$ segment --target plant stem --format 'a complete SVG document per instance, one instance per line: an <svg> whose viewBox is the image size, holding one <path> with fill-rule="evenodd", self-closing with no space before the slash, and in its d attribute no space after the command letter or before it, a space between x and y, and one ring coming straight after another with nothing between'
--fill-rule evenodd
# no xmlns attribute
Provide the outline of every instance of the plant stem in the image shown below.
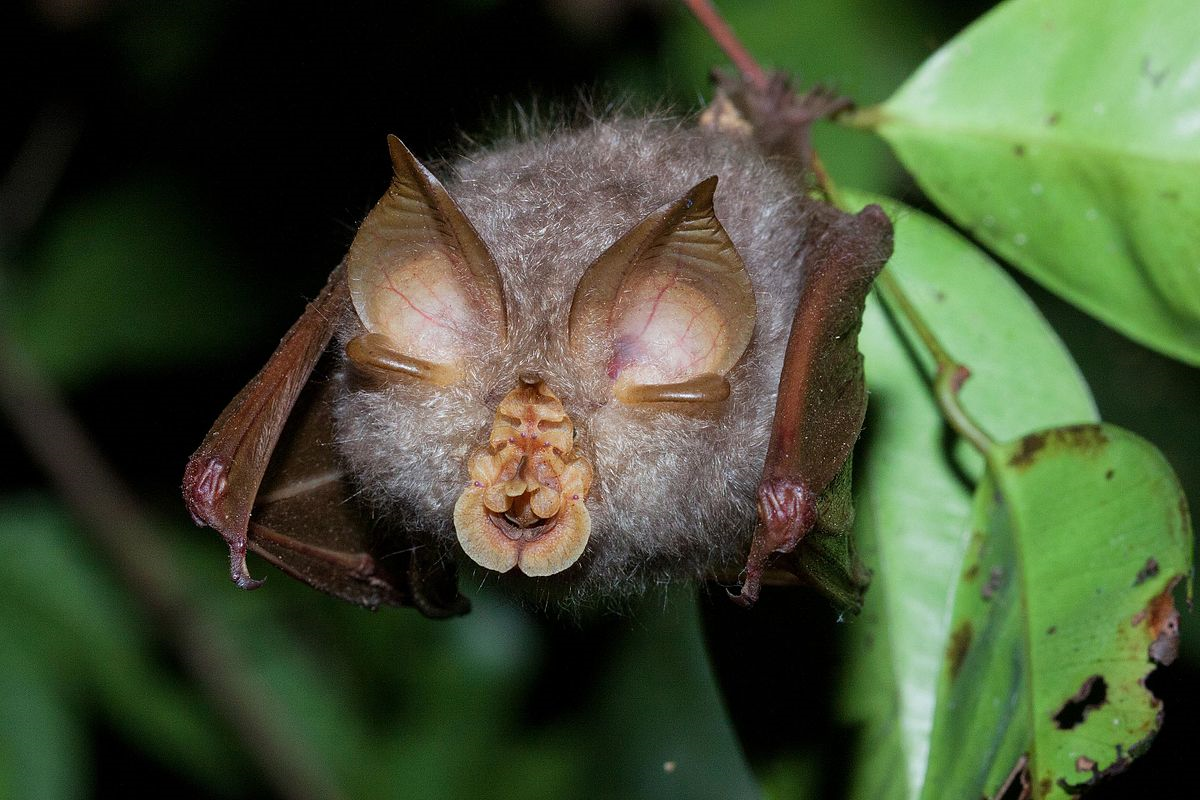
<svg viewBox="0 0 1200 800"><path fill-rule="evenodd" d="M876 131L887 119L881 105L873 105L861 108L852 108L834 116L833 121L846 127L861 130Z"/></svg>
<svg viewBox="0 0 1200 800"><path fill-rule="evenodd" d="M816 180L818 188L824 196L826 201L830 204L843 209L836 186L832 178L828 173L815 150L811 154L811 169Z"/></svg>
<svg viewBox="0 0 1200 800"><path fill-rule="evenodd" d="M892 314L902 317L909 325L935 362L935 372L932 383L935 400L951 428L985 456L996 444L974 420L960 401L959 394L962 387L971 374L969 368L953 359L943 347L895 278L885 269L876 280L876 287L884 303Z"/></svg>
<svg viewBox="0 0 1200 800"><path fill-rule="evenodd" d="M761 90L766 89L768 81L766 73L749 52L741 43L717 10L709 0L682 0L692 13L721 49L730 59L748 82L755 88Z"/></svg>
<svg viewBox="0 0 1200 800"><path fill-rule="evenodd" d="M288 726L288 714L272 709L271 688L256 677L221 625L188 597L185 580L176 567L174 556L129 489L118 478L69 409L11 342L0 334L0 407L32 456L47 473L58 492L122 576L125 583L168 633L183 665L246 745L245 751L280 797L305 800L338 796L334 784ZM51 579L45 591L55 591Z"/></svg>
<svg viewBox="0 0 1200 800"><path fill-rule="evenodd" d="M0 314L0 416L6 416L35 463L39 464L87 534L114 566L129 589L167 635L186 670L245 745L245 754L258 768L277 796L291 800L314 800L341 796L333 780L289 725L289 715L273 701L271 687L255 675L222 623L191 597L172 551L134 493L120 478L52 384L32 364L18 345L5 335L5 319ZM16 164L0 188L0 246L8 246L22 232L33 227L52 194L77 136L67 113L44 114L22 151L25 161L40 162L39 155L45 156L44 169L30 171ZM53 576L48 576L45 591L54 592Z"/></svg>

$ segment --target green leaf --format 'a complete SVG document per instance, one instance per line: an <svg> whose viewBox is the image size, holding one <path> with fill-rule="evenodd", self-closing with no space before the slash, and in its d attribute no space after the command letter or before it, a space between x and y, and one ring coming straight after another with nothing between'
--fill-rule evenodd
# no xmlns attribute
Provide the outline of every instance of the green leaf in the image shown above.
<svg viewBox="0 0 1200 800"><path fill-rule="evenodd" d="M1006 441L1038 429L1099 419L1095 403L1079 370L1058 337L1035 306L1000 266L971 242L942 223L895 200L844 189L841 200L853 211L873 202L882 205L895 225L895 253L885 269L894 277L950 355L970 368L972 374L961 391L961 401L993 439ZM916 353L926 374L932 377L935 366L926 351Z"/></svg>
<svg viewBox="0 0 1200 800"><path fill-rule="evenodd" d="M970 492L954 471L944 452L945 429L918 366L911 361L897 332L890 325L876 297L869 297L859 342L865 357L870 398L861 466L856 476L856 538L862 559L874 572L860 618L852 625L841 703L846 717L862 725L849 796L868 800L917 797L926 772L933 716L933 691L948 629L945 620L949 594L964 551Z"/></svg>
<svg viewBox="0 0 1200 800"><path fill-rule="evenodd" d="M169 765L202 780L214 791L227 792L239 784L238 773L227 769L233 757L222 726L180 679L162 668L150 627L134 601L99 561L61 508L45 498L7 497L0 504L0 547L9 557L0 561L0 607L8 612L0 627L13 631L22 651L45 673L56 675L76 695L88 699L87 711L104 713L113 727ZM46 714L55 711L41 705Z"/></svg>
<svg viewBox="0 0 1200 800"><path fill-rule="evenodd" d="M206 225L166 181L134 180L78 201L57 214L29 257L30 271L16 275L11 296L4 296L5 316L20 344L56 382L75 386L105 369L146 367L212 355L213 351L236 343L254 322L247 284L234 269L228 249L214 239L212 225Z"/></svg>
<svg viewBox="0 0 1200 800"><path fill-rule="evenodd" d="M1192 364L1200 364L1200 279L1200 63L1196 59L1196 42L1200 40L1200 6L1191 0L1128 3L1115 0L1009 0L939 50L865 123L873 123L928 195L965 229L1055 292L1142 343Z"/></svg>
<svg viewBox="0 0 1200 800"><path fill-rule="evenodd" d="M970 538L971 489L947 452L949 435L927 386L933 364L908 350L901 330L889 321L875 296L868 301L861 338L870 395L864 452L858 457L856 532L863 559L875 571L862 616L853 628L849 669L842 692L845 714L865 725L851 795L864 798L915 798L924 784L931 743L935 691L950 630L948 624L954 588ZM944 225L897 202L850 191L842 194L850 208L881 201L896 225L895 254L885 269L898 281L953 356L971 366L974 374L963 391L963 402L990 433L1014 437L1046 426L1096 420L1092 397L1057 337L1012 280L980 250Z"/></svg>
<svg viewBox="0 0 1200 800"><path fill-rule="evenodd" d="M8 608L0 608L4 612L0 617L0 796L14 800L69 800L86 797L88 765L85 730L60 686L55 683L53 673L31 656L18 635Z"/></svg>
<svg viewBox="0 0 1200 800"><path fill-rule="evenodd" d="M1152 445L1114 426L1088 425L1048 430L996 448L989 456L989 477L978 487L972 518L974 541L955 596L953 619L939 686L928 781L923 797L993 797L1026 754L1035 798L1072 796L1110 771L1117 771L1148 746L1161 723L1161 705L1143 684L1152 662L1174 659L1178 622L1170 590L1191 571L1191 530L1184 496L1169 466Z"/></svg>

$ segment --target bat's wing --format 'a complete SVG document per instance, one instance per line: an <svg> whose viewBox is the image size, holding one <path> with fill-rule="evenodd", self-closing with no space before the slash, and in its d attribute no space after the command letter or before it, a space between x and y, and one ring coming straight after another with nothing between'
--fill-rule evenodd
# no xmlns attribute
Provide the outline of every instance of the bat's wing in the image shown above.
<svg viewBox="0 0 1200 800"><path fill-rule="evenodd" d="M826 206L805 247L806 279L791 331L781 375L772 433L758 499L760 525L754 537L739 600L754 602L770 555L784 553L794 556L777 560L775 565L818 587L845 607L857 607L867 576L854 557L850 535L852 512L849 497L850 457L865 418L866 396L862 362L857 343L866 294L892 251L892 227L884 212L873 204L854 216Z"/></svg>
<svg viewBox="0 0 1200 800"><path fill-rule="evenodd" d="M858 608L868 575L855 558L851 541L850 457L865 418L866 393L861 356L856 346L866 295L892 251L892 225L882 210L873 204L854 216L825 203L814 203L814 218L801 249L806 279L793 322L781 375L770 444L757 497L760 523L754 536L738 601L753 604L768 567L785 572L820 589L845 608ZM819 89L800 97L792 91L785 77L776 73L761 89L751 86L735 75L718 75L718 94L701 123L735 134L750 134L767 155L788 159L806 181L821 168L811 149L809 131L813 121L848 107L848 102Z"/></svg>
<svg viewBox="0 0 1200 800"><path fill-rule="evenodd" d="M339 266L320 295L290 329L264 368L228 405L186 467L183 489L185 500L196 523L218 529L229 546L232 579L243 588L256 588L261 582L250 577L245 560L250 549L293 576L335 596L372 608L382 604L415 606L430 617L464 612L450 565L445 567L404 542L378 535L369 516L355 500L334 455L327 383L312 376L329 344L336 323L349 305L344 269Z"/></svg>

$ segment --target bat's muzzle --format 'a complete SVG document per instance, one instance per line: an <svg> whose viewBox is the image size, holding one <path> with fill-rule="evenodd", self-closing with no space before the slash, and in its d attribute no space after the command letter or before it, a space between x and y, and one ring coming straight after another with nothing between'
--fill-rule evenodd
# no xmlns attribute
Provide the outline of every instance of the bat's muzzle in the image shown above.
<svg viewBox="0 0 1200 800"><path fill-rule="evenodd" d="M504 573L516 566L528 576L547 576L563 571L575 563L584 552L590 532L590 518L585 503L593 475L590 463L574 452L574 428L559 399L540 381L524 380L500 402L487 445L473 452L468 460L469 483L455 504L454 519L458 540L468 556L482 567Z"/></svg>

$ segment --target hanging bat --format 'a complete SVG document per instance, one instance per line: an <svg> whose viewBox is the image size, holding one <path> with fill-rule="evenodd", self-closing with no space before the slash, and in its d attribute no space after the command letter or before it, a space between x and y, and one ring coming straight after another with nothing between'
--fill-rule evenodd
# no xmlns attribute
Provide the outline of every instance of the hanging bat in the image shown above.
<svg viewBox="0 0 1200 800"><path fill-rule="evenodd" d="M347 255L260 372L223 412L187 466L183 493L196 523L217 528L229 545L233 580L246 589L259 585L246 568L247 549L319 589L365 606L408 605L434 617L463 612L455 569L471 569L542 603L570 604L630 595L665 580L741 575L740 601L752 604L765 577L788 571L851 606L866 581L849 545L848 460L863 421L866 397L856 340L866 291L891 252L891 224L876 206L850 216L811 196L808 126L839 103L823 93L798 98L780 78L761 91L729 79L699 122L647 118L605 119L508 141L454 161L442 182L390 136L391 186L360 226Z"/></svg>

